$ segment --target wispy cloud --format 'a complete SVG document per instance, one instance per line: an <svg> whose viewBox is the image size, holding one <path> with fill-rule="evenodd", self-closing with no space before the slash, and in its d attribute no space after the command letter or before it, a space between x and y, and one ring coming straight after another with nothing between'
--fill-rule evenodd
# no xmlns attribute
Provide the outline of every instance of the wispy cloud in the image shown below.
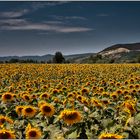
<svg viewBox="0 0 140 140"><path fill-rule="evenodd" d="M102 14L97 14L97 16L102 17L108 17L109 15L110 14L100 13Z"/></svg>
<svg viewBox="0 0 140 140"><path fill-rule="evenodd" d="M29 10L28 9L25 9L17 11L12 11L0 12L0 18L17 18L22 16L29 12Z"/></svg>
<svg viewBox="0 0 140 140"><path fill-rule="evenodd" d="M36 1L38 2L33 2L31 6L34 10L38 10L38 9L47 7L48 6L55 6L65 4L70 2L66 1L52 1L44 2L40 2Z"/></svg>
<svg viewBox="0 0 140 140"><path fill-rule="evenodd" d="M15 26L23 24L26 24L28 22L24 19L0 19L0 25L3 26Z"/></svg>
<svg viewBox="0 0 140 140"><path fill-rule="evenodd" d="M87 20L87 18L80 16L62 16L52 15L49 17L51 17L57 20Z"/></svg>
<svg viewBox="0 0 140 140"><path fill-rule="evenodd" d="M64 22L60 21L55 21L51 20L53 21L45 21L42 23L51 24L64 24Z"/></svg>
<svg viewBox="0 0 140 140"><path fill-rule="evenodd" d="M23 31L28 30L44 31L58 32L61 33L65 33L80 32L85 32L93 30L92 28L82 27L75 27L58 25L43 23L36 23L30 22L24 19L11 19L6 20L0 20L0 26L1 24L0 29L3 30L25 30Z"/></svg>

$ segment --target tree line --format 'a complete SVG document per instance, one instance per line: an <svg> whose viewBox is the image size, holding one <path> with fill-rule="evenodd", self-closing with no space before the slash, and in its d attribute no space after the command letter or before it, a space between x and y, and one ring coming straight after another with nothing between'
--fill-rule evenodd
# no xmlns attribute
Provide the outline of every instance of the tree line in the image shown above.
<svg viewBox="0 0 140 140"><path fill-rule="evenodd" d="M12 58L9 60L4 61L0 61L0 63L69 63L69 61L66 61L62 53L60 52L56 52L52 60L44 61L39 61L30 59L24 60L16 59Z"/></svg>

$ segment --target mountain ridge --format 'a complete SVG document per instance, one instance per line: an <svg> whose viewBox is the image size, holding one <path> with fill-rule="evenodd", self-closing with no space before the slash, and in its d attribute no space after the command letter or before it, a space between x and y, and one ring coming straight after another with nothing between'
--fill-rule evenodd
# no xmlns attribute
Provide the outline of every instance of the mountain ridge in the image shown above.
<svg viewBox="0 0 140 140"><path fill-rule="evenodd" d="M116 44L106 48L101 51L97 53L89 53L77 54L63 55L65 59L66 60L67 60L71 63L97 63L114 62L120 63L123 62L131 62L136 61L139 57L140 59L140 43L131 43L129 44ZM35 55L29 56L31 55L19 56L6 56L0 57L0 61L6 62L12 59L25 60L31 60L39 62L43 61L46 62L51 61L53 59L54 55L50 54L46 54L44 55Z"/></svg>

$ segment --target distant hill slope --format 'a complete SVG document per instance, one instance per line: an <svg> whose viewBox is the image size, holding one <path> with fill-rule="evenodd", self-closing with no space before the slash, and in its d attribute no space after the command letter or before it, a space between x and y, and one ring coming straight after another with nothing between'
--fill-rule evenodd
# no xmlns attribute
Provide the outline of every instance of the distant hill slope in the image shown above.
<svg viewBox="0 0 140 140"><path fill-rule="evenodd" d="M135 43L131 44L117 44L110 47L104 49L98 53L97 54L96 56L85 58L87 59L83 59L81 63L129 63L140 62L140 43Z"/></svg>
<svg viewBox="0 0 140 140"><path fill-rule="evenodd" d="M129 44L117 44L110 47L106 48L100 52L102 52L112 50L118 49L119 48L123 48L127 49L131 51L138 51L139 50L140 52L140 43L133 43Z"/></svg>

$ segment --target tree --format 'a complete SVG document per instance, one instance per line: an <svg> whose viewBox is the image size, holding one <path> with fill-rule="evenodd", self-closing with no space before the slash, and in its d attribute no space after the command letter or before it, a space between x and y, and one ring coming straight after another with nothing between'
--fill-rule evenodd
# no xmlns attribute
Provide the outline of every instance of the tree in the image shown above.
<svg viewBox="0 0 140 140"><path fill-rule="evenodd" d="M56 52L54 57L53 58L53 62L56 63L64 63L65 62L65 58L63 56L61 52Z"/></svg>

